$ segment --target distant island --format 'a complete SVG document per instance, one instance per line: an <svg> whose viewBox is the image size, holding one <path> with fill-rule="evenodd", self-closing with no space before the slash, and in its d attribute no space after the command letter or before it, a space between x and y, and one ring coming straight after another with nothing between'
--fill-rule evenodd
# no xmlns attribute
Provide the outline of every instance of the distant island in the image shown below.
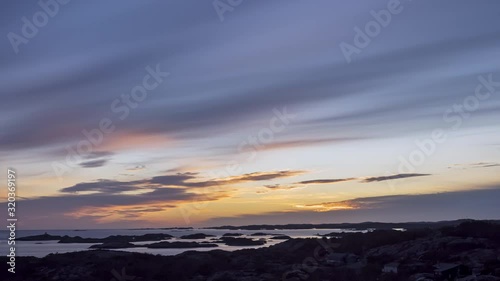
<svg viewBox="0 0 500 281"><path fill-rule="evenodd" d="M467 219L463 219L461 220L430 222L414 222L394 223L374 222L352 223L339 223L317 224L297 224L275 225L255 225L233 226L228 225L224 226L210 227L204 227L207 229L236 230L282 230L315 229L353 229L357 230L376 229L417 229L426 227L435 228L450 226L455 226L463 222L471 221ZM488 220L488 222L496 223L500 223L500 220Z"/></svg>

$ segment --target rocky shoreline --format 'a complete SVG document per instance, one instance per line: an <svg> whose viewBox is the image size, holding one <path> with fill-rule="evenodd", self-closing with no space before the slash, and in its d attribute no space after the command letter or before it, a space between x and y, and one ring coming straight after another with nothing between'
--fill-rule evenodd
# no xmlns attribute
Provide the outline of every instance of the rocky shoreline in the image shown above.
<svg viewBox="0 0 500 281"><path fill-rule="evenodd" d="M7 275L5 258L1 259L0 267L2 280L22 281L49 280L119 280L116 275L127 278L121 280L226 281L309 280L313 281L334 280L361 280L365 281L386 280L443 280L445 273L461 278L475 276L473 280L500 280L500 225L486 222L471 221L455 226L436 229L426 228L405 231L385 230L377 230L366 233L344 233L331 238L325 237L314 239L291 239L269 247L228 252L220 250L205 252L190 251L174 256L164 256L104 250L96 250L63 254L52 254L44 258L18 257L16 274ZM240 239L237 237L225 236L226 239ZM159 243L172 243L165 241Z"/></svg>

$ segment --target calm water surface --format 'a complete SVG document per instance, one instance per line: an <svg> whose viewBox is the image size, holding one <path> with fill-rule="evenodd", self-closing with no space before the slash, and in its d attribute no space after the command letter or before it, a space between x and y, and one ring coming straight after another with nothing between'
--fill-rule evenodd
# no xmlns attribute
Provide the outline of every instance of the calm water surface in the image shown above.
<svg viewBox="0 0 500 281"><path fill-rule="evenodd" d="M264 238L269 238L272 236L256 237L249 236L257 232L261 232L278 235L278 234L287 235L293 238L302 238L317 237L329 233L354 232L353 230L341 229L322 229L288 230L264 230L260 231L252 230L231 230L201 229L179 230L165 230L157 229L137 230L117 229L115 230L105 229L99 230L87 230L83 231L67 230L17 230L17 238L47 233L51 235L67 236L79 236L85 238L104 238L113 235L142 235L150 233L164 233L177 237L167 241L194 241L198 242L209 241L213 237L203 240L183 240L176 238L185 235L197 233L202 233L212 235L219 237L226 233L241 233L245 237L257 239ZM16 246L17 256L28 256L43 257L52 253L63 253L88 250L88 248L96 243L86 244L79 243L71 244L59 244L58 241L16 241ZM166 255L176 255L188 251L210 251L216 249L228 251L233 251L242 249L268 247L284 241L280 240L274 240L268 239L266 244L262 246L237 247L220 244L218 248L202 248L180 249L149 249L145 247L141 247L128 249L119 249L124 251ZM3 256L8 254L8 250L10 246L7 245L8 231L0 231L0 254ZM153 242L137 242L136 245L147 244Z"/></svg>

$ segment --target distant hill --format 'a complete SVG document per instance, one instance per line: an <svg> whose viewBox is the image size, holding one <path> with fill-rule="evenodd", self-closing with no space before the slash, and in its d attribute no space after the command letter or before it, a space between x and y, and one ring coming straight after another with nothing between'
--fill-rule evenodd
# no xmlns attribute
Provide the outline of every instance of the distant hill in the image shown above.
<svg viewBox="0 0 500 281"><path fill-rule="evenodd" d="M399 228L410 229L433 228L449 227L456 226L464 222L473 221L468 219L461 219L461 220L430 222L414 222L392 223L373 222L353 223L340 223L318 224L297 224L275 225L257 225L233 226L206 227L206 229L236 230L276 230L299 229L353 229L357 230L374 229L390 229ZM500 220L492 220L488 222L500 224Z"/></svg>

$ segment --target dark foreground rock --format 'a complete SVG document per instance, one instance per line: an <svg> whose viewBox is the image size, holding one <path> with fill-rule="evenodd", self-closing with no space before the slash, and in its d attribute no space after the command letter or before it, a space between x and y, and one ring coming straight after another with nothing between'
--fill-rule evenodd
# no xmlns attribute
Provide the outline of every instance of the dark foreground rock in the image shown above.
<svg viewBox="0 0 500 281"><path fill-rule="evenodd" d="M123 252L97 250L74 253L50 255L44 258L16 257L16 275L7 272L8 262L6 256L0 257L0 280L22 281L60 280L69 281L108 280L149 281L275 281L281 280L338 281L399 281L416 280L423 277L427 280L442 280L435 273L437 263L455 266L461 271L450 271L445 274L465 275L474 273L478 276L476 280L500 280L500 243L499 239L500 225L483 224L471 222L462 226L438 230L424 229L407 231L381 230L365 233L346 234L340 238L328 239L291 239L273 246L229 252L214 250L207 252L190 251L176 256L163 256ZM383 269L386 264L399 264L398 273L384 274ZM233 237L226 237L226 239L240 239Z"/></svg>
<svg viewBox="0 0 500 281"><path fill-rule="evenodd" d="M281 276L295 264L301 264L303 259L318 243L311 240L309 241L296 241L290 245L280 247L274 246L273 250L243 250L232 252L217 250L206 252L191 251L175 256L164 256L124 252L97 250L63 254L53 254L44 258L20 257L16 260L16 274L11 275L7 271L6 257L0 258L0 280L23 281L57 280L72 281L101 281L118 280L143 281L208 281L236 281L240 280L251 281L281 280ZM117 279L117 275L122 278Z"/></svg>

